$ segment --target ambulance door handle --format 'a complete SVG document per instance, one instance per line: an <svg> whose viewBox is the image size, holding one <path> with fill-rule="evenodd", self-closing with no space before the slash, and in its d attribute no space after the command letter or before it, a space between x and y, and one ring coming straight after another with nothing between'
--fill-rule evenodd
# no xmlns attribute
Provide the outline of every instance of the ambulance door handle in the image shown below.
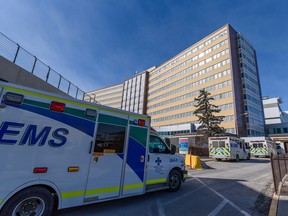
<svg viewBox="0 0 288 216"><path fill-rule="evenodd" d="M90 142L90 148L89 153L90 155L92 151L93 141Z"/></svg>

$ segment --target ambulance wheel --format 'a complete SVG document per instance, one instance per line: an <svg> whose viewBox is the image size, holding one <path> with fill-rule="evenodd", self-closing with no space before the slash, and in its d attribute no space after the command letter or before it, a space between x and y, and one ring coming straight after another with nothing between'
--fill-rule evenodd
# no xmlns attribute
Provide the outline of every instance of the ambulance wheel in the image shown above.
<svg viewBox="0 0 288 216"><path fill-rule="evenodd" d="M179 189L181 185L181 173L180 175L179 171L175 170L172 170L169 175L169 191L174 192L178 190L179 190Z"/></svg>
<svg viewBox="0 0 288 216"><path fill-rule="evenodd" d="M51 193L51 192L44 188L40 187L31 187L21 191L8 200L8 201L4 206L1 212L0 211L0 215L23 216L32 216L30 215L37 216L48 216L52 214L54 207L54 199Z"/></svg>
<svg viewBox="0 0 288 216"><path fill-rule="evenodd" d="M239 155L237 153L235 161L238 162L239 162Z"/></svg>

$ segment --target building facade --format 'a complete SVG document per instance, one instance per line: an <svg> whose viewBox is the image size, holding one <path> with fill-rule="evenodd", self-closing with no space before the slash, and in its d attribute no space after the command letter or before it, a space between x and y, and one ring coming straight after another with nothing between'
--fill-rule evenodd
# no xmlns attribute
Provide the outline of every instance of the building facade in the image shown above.
<svg viewBox="0 0 288 216"><path fill-rule="evenodd" d="M152 124L156 129L160 129L165 126L188 124L192 123L197 124L197 118L193 113L195 109L195 105L194 98L198 96L201 89L207 90L214 99L214 104L218 106L221 110L220 115L225 116L222 126L230 133L238 134L241 136L259 136L264 135L264 115L261 97L262 98L255 50L244 37L227 24L169 60L158 67L149 74L148 101L147 113L152 117Z"/></svg>
<svg viewBox="0 0 288 216"><path fill-rule="evenodd" d="M282 101L281 98L277 97L272 98L266 97L264 99L263 97L263 102L265 117L265 125L266 135L272 138L275 142L279 143L285 152L286 153L288 153L288 112L286 111L282 111L281 106Z"/></svg>
<svg viewBox="0 0 288 216"><path fill-rule="evenodd" d="M88 97L84 99L88 101L92 99L94 101L91 101L91 102L95 101L100 104L116 108L121 108L122 97L123 91L123 84L120 84L116 85L108 87L102 89L96 90L89 92L87 92Z"/></svg>
<svg viewBox="0 0 288 216"><path fill-rule="evenodd" d="M160 132L164 132L168 134L176 134L173 130L190 133L198 123L197 118L193 113L195 109L195 103L194 99L198 96L201 89L207 90L214 99L213 103L221 109L220 115L225 117L221 125L225 128L227 132L237 134L241 136L262 136L265 134L264 127L264 116L256 53L249 41L242 35L236 31L228 24L227 24L157 67L151 68L145 72L145 76L148 81L146 86L146 90L139 85L140 79L143 75L142 73L129 79L124 82L123 94L120 108L138 113L141 110L151 116L152 126ZM143 94L143 109L139 109L140 104L139 100Z"/></svg>
<svg viewBox="0 0 288 216"><path fill-rule="evenodd" d="M121 109L141 114L147 114L147 96L148 80L148 76L149 72L147 71L143 71L145 72L138 73L134 76L128 80L124 81L123 93L122 98Z"/></svg>

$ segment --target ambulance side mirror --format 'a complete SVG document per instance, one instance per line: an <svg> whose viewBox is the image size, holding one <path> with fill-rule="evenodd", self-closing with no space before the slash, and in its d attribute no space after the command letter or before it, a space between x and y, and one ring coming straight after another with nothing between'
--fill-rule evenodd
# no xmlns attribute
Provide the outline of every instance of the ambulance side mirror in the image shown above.
<svg viewBox="0 0 288 216"><path fill-rule="evenodd" d="M176 146L172 144L171 147L171 155L174 155L176 152Z"/></svg>

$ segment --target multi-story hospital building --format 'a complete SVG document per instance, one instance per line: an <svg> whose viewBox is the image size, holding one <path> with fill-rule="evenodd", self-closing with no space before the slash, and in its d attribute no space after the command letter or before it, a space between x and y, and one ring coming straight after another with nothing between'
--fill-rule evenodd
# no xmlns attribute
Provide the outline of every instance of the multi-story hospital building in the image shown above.
<svg viewBox="0 0 288 216"><path fill-rule="evenodd" d="M240 33L236 31L228 24L227 24L199 41L160 65L148 69L129 78L122 83L118 85L87 93L95 96L100 103L130 111L147 114L151 116L152 126L164 135L172 135L178 133L189 133L198 125L197 118L193 113L195 106L194 98L198 96L201 89L206 89L214 99L213 103L221 109L220 115L225 116L222 126L230 133L238 134L241 136L264 136L264 114L263 110L261 89L258 70L256 52L248 40ZM111 94L111 89L115 89L114 94Z"/></svg>

